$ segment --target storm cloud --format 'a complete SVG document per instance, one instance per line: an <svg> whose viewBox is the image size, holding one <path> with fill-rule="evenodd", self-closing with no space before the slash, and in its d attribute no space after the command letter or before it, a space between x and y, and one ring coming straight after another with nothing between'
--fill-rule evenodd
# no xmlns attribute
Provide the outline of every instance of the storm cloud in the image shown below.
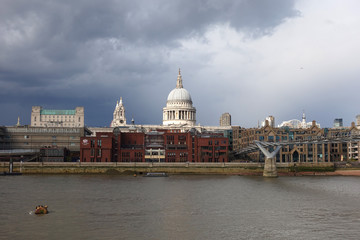
<svg viewBox="0 0 360 240"><path fill-rule="evenodd" d="M23 124L29 124L31 106L39 105L49 109L71 109L81 105L85 107L85 121L88 126L109 126L116 101L123 96L128 122L133 117L138 124L160 124L162 119L162 109L165 105L167 95L175 86L178 67L182 68L184 87L191 93L197 112L198 122L202 124L218 124L218 119L223 112L230 112L236 125L253 126L268 115L274 115L279 118L298 117L304 108L323 121L304 99L320 94L309 87L307 94L297 92L305 90L290 83L289 78L304 82L316 83L326 69L299 73L299 69L308 70L310 60L300 51L311 51L314 42L309 40L298 50L298 34L309 32L308 38L318 39L322 34L313 29L301 29L312 25L307 22L307 10L311 18L312 13L306 3L286 0L265 0L221 1L212 0L174 1L157 0L145 1L104 1L86 0L71 1L1 0L0 19L0 106L1 112L0 125L11 125L16 123L17 116L21 117ZM292 59L296 58L300 60L296 66L288 57L293 54ZM336 26L336 19L329 19L328 25ZM338 80L336 75L330 74L329 79ZM325 89L329 88L318 83L318 88ZM284 91L278 86L288 86ZM294 68L292 76L288 68ZM293 99L285 102L284 97ZM298 74L307 75L302 78ZM355 75L348 73L350 78Z"/></svg>

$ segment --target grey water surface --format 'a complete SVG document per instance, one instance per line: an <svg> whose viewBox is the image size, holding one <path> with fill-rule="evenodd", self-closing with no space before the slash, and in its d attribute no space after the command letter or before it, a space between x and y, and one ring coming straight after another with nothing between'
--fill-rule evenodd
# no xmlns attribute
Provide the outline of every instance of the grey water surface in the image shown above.
<svg viewBox="0 0 360 240"><path fill-rule="evenodd" d="M360 239L360 177L327 177L323 176L307 177L282 177L271 179L260 177L234 176L190 176L172 175L168 177L143 177L104 175L25 175L21 176L0 176L0 239L212 239ZM42 216L34 215L35 206L40 204L48 205L50 213Z"/></svg>

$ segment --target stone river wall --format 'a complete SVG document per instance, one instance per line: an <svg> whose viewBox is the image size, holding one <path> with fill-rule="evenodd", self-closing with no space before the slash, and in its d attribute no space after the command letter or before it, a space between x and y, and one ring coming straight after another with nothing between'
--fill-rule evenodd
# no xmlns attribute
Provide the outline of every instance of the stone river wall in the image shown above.
<svg viewBox="0 0 360 240"><path fill-rule="evenodd" d="M25 174L135 174L135 173L140 175L149 172L163 172L171 174L213 174L262 175L264 166L264 163L135 163L120 163L114 162L108 163L60 162L32 162L20 163L16 162L13 166L13 171ZM294 175L299 174L302 172L310 173L314 172L335 172L334 163L295 163L277 163L277 170L280 175ZM0 172L9 171L9 162L0 162Z"/></svg>

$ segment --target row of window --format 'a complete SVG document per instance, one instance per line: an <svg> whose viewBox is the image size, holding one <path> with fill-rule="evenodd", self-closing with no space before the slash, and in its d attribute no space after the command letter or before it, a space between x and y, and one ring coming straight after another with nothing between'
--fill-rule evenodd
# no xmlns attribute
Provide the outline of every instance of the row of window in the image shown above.
<svg viewBox="0 0 360 240"><path fill-rule="evenodd" d="M75 116L61 115L42 115L40 118L41 121L46 121L58 119L56 120L73 121L75 120ZM35 116L34 115L34 119L35 123L37 121L37 117ZM81 120L81 117L78 117L78 122L82 121Z"/></svg>
<svg viewBox="0 0 360 240"><path fill-rule="evenodd" d="M214 140L214 145L219 145L220 141L222 145L225 144L226 144L226 140L220 140L222 141L216 140ZM209 140L208 145L213 145L213 141L211 140Z"/></svg>

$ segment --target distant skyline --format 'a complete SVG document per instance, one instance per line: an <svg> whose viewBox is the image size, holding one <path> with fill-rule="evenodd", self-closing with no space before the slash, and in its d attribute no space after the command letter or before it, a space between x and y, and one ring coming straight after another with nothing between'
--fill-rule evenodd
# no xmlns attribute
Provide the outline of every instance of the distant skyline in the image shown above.
<svg viewBox="0 0 360 240"><path fill-rule="evenodd" d="M197 125L219 125L220 115L228 111L232 117L232 126L253 127L270 115L274 116L276 125L291 119L301 119L304 110L308 121L316 120L323 127L332 127L335 118L342 118L345 126L350 126L360 112L358 105L358 94L360 87L360 17L358 13L360 2L355 0L334 0L322 1L300 0L249 0L237 1L195 0L191 1L141 0L77 1L57 0L51 1L29 0L0 0L0 125L15 125L19 116L22 124L30 124L31 106L41 106L47 109L73 109L77 106L85 106L85 125L90 126L110 126L116 102L122 96L128 122L134 117L136 124L162 124L162 111L169 93L176 85L177 71L180 67L184 86L191 94L194 106L197 110Z"/></svg>

